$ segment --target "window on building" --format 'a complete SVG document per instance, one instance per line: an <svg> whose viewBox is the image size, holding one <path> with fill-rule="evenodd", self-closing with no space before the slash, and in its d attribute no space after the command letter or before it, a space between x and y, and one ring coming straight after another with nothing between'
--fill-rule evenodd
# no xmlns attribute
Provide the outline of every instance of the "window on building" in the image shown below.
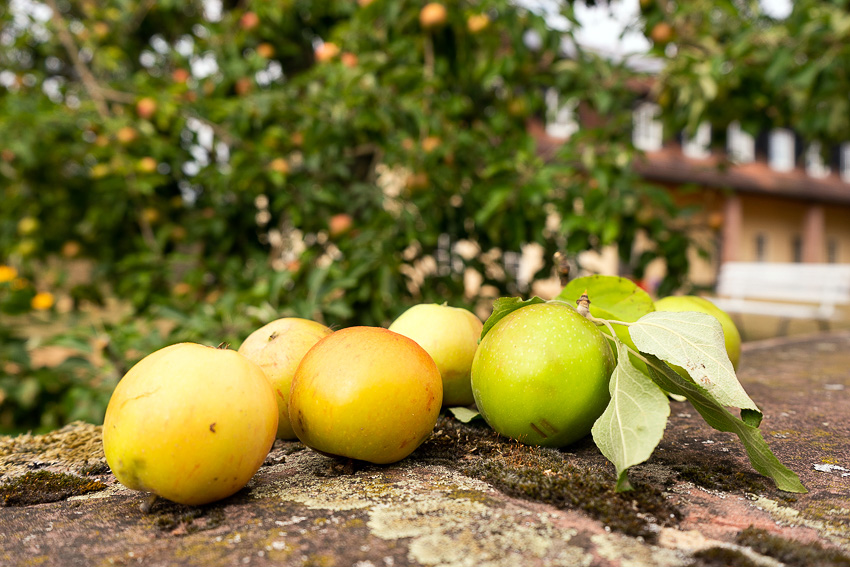
<svg viewBox="0 0 850 567"><path fill-rule="evenodd" d="M838 240L835 238L830 238L827 243L827 263L838 263Z"/></svg>
<svg viewBox="0 0 850 567"><path fill-rule="evenodd" d="M755 159L755 141L754 137L742 129L739 122L735 121L729 124L727 132L727 151L730 160L736 163L752 163Z"/></svg>
<svg viewBox="0 0 850 567"><path fill-rule="evenodd" d="M806 171L809 176L816 178L822 178L827 177L830 173L830 168L823 159L822 150L820 142L812 142L806 150L805 157L805 161Z"/></svg>
<svg viewBox="0 0 850 567"><path fill-rule="evenodd" d="M638 149L645 151L657 151L661 149L663 131L661 122L658 118L660 111L658 105L652 103L644 102L639 105L635 110L633 114L633 128L632 137L633 145Z"/></svg>
<svg viewBox="0 0 850 567"><path fill-rule="evenodd" d="M839 160L840 164L840 175L842 180L847 183L850 183L850 142L841 144Z"/></svg>
<svg viewBox="0 0 850 567"><path fill-rule="evenodd" d="M801 235L794 235L792 238L792 256L793 262L799 263L803 261L803 243Z"/></svg>
<svg viewBox="0 0 850 567"><path fill-rule="evenodd" d="M545 130L548 135L556 138L567 139L580 128L576 119L576 113L577 101L574 99L562 100L558 93L553 87L547 90L545 97L546 109L546 121Z"/></svg>
<svg viewBox="0 0 850 567"><path fill-rule="evenodd" d="M761 262L765 262L767 258L766 248L767 246L767 240L765 234L757 234L755 240L755 251L756 261Z"/></svg>
<svg viewBox="0 0 850 567"><path fill-rule="evenodd" d="M771 131L769 136L768 159L769 166L776 171L781 172L789 172L795 168L795 141L793 132L791 130L778 128Z"/></svg>
<svg viewBox="0 0 850 567"><path fill-rule="evenodd" d="M698 126L696 131L692 137L683 133L683 152L685 156L695 159L705 159L710 157L711 129L710 123L704 122Z"/></svg>

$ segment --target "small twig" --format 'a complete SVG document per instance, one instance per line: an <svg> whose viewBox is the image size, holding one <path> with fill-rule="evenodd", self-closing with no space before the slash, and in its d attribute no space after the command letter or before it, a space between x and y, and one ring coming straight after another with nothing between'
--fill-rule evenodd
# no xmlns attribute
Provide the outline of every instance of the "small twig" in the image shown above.
<svg viewBox="0 0 850 567"><path fill-rule="evenodd" d="M430 100L433 96L433 81L435 69L435 61L432 35L430 33L425 37L424 44L424 69L423 69L425 84L423 102L423 116L430 116ZM427 136L428 130L427 126L424 122L420 130L420 142Z"/></svg>
<svg viewBox="0 0 850 567"><path fill-rule="evenodd" d="M158 498L156 494L150 494L139 506L140 511L144 514L149 514L151 511L154 504Z"/></svg>
<svg viewBox="0 0 850 567"><path fill-rule="evenodd" d="M134 103L136 101L137 95L103 87L99 87L101 93L105 99L117 102L128 104Z"/></svg>
<svg viewBox="0 0 850 567"><path fill-rule="evenodd" d="M109 117L109 110L101 88L97 81L80 57L78 49L55 0L45 0L46 4L51 8L52 14L52 18L57 28L57 31L60 41L67 52L75 69L79 75L84 87L93 101L98 112L103 119Z"/></svg>

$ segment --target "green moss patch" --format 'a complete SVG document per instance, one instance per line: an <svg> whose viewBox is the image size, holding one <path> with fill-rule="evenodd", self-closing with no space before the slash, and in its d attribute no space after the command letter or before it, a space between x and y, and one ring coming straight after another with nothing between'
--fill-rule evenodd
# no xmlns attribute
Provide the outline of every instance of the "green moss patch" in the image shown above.
<svg viewBox="0 0 850 567"><path fill-rule="evenodd" d="M720 490L728 492L740 492L760 494L770 489L764 477L743 469L731 461L719 461L707 466L703 464L670 464L679 481L690 482L698 486L712 490Z"/></svg>
<svg viewBox="0 0 850 567"><path fill-rule="evenodd" d="M817 543L803 543L782 538L769 533L765 530L749 527L741 532L737 537L737 543L751 548L758 553L771 557L783 563L789 567L850 567L850 556L844 554L839 551L825 548Z"/></svg>
<svg viewBox="0 0 850 567"><path fill-rule="evenodd" d="M86 479L68 474L43 471L27 473L8 482L0 485L0 506L23 506L60 501L70 497L99 491L105 489L106 485L98 480Z"/></svg>
<svg viewBox="0 0 850 567"><path fill-rule="evenodd" d="M714 547L696 552L693 557L695 561L689 567L759 567L756 563L739 551L732 549L720 547Z"/></svg>
<svg viewBox="0 0 850 567"><path fill-rule="evenodd" d="M650 542L655 541L660 526L676 525L681 515L658 488L635 482L635 490L623 493L614 492L616 481L613 468L600 466L582 459L574 459L575 455L559 450L524 445L499 436L484 425L464 424L442 415L433 435L416 453L417 459L434 460L467 476L485 481L507 495L548 504L561 509L581 510L613 530L635 537L641 537Z"/></svg>
<svg viewBox="0 0 850 567"><path fill-rule="evenodd" d="M155 505L162 508L150 517L153 526L162 532L166 532L170 535L178 536L192 534L217 528L224 523L226 517L223 509L217 506L207 507L185 506L161 499Z"/></svg>

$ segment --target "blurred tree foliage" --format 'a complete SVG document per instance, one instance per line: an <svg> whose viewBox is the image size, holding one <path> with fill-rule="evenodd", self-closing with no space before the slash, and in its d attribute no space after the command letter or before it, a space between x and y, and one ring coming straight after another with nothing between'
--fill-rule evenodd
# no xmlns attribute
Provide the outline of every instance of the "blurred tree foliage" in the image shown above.
<svg viewBox="0 0 850 567"><path fill-rule="evenodd" d="M53 426L71 419L99 420L112 387L131 364L153 349L178 340L238 344L255 326L281 316L302 316L334 325L385 324L413 302L434 301L473 306L484 295L521 293L511 258L530 242L545 248L542 276L551 273L553 251L571 254L619 243L623 265L637 277L652 258L664 257L669 267L662 291L682 284L689 244L667 192L643 182L630 168L636 153L630 143L633 71L583 50L564 32L551 29L543 18L506 0L445 0L445 14L419 0L284 0L276 2L216 2L161 0L20 0L0 5L0 262L16 274L0 284L0 302L8 320L0 322L0 429ZM27 340L12 328L8 313L34 310L48 320L52 301L33 299L38 292L69 298L71 330L53 340L81 352L52 371L32 367ZM583 113L604 118L576 132L562 148L543 158L528 123L545 115L544 95L550 86ZM129 315L117 323L92 325L83 308L114 296L129 305ZM485 290L468 293L463 281L475 271ZM654 245L637 256L631 250L641 233ZM85 278L68 276L67 266L84 266ZM561 12L576 27L570 3ZM685 3L677 3L684 17L695 17Z"/></svg>
<svg viewBox="0 0 850 567"><path fill-rule="evenodd" d="M654 39L653 54L665 59L665 66L656 85L657 98L673 127L694 129L704 119L721 128L738 119L745 130L754 134L772 127L792 128L808 142L821 141L825 147L846 142L850 131L850 100L848 93L850 61L850 0L795 0L787 17L775 19L764 13L757 0L696 0L685 2L666 0L641 0L642 24L648 37Z"/></svg>

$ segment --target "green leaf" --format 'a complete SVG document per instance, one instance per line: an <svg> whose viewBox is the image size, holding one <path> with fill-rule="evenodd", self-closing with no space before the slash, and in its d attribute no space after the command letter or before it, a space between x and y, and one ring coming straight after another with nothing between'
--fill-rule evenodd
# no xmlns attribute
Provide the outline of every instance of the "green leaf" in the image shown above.
<svg viewBox="0 0 850 567"><path fill-rule="evenodd" d="M569 302L574 306L581 295L586 290L591 301L590 310L593 317L618 320L629 322L637 321L642 316L654 311L654 304L650 296L633 282L625 278L613 276L595 275L578 278L570 281L557 297Z"/></svg>
<svg viewBox="0 0 850 567"><path fill-rule="evenodd" d="M658 358L652 355L646 355L649 362L647 366L651 377L658 386L672 393L685 396L710 426L719 431L735 433L743 443L751 463L756 471L774 480L778 489L789 492L802 493L808 492L796 474L780 462L770 450L759 429L734 416L715 399L713 395L700 385L687 381Z"/></svg>
<svg viewBox="0 0 850 567"><path fill-rule="evenodd" d="M468 423L477 419L483 419L483 416L477 411L466 407L461 406L447 408L459 422Z"/></svg>
<svg viewBox="0 0 850 567"><path fill-rule="evenodd" d="M586 289L590 301L590 314L597 318L628 322L635 322L643 316L655 310L652 298L632 281L622 277L599 275L594 275L575 279L569 282L557 298L567 301L573 306ZM613 325L617 337L627 345L637 349L629 334L628 328L622 325ZM631 360L638 370L645 372L645 365L632 355ZM605 326L599 328L604 333L610 335L609 329Z"/></svg>
<svg viewBox="0 0 850 567"><path fill-rule="evenodd" d="M655 312L646 315L629 327L630 334L640 352L649 353L686 370L694 382L705 388L722 405L761 412L740 384L726 350L722 328L718 320L713 316L696 312Z"/></svg>
<svg viewBox="0 0 850 567"><path fill-rule="evenodd" d="M546 301L538 297L534 297L527 300L523 300L515 297L504 297L496 299L494 303L493 310L491 314L485 322L479 340L483 339L490 329L503 318L512 312L524 307L535 304L544 303Z"/></svg>
<svg viewBox="0 0 850 567"><path fill-rule="evenodd" d="M592 429L593 439L603 455L615 465L617 472L617 491L631 490L627 473L629 467L646 461L662 438L670 411L669 402L665 393L643 373L630 363L626 346L617 339L618 363L609 382L611 400L605 411L595 423Z"/></svg>

